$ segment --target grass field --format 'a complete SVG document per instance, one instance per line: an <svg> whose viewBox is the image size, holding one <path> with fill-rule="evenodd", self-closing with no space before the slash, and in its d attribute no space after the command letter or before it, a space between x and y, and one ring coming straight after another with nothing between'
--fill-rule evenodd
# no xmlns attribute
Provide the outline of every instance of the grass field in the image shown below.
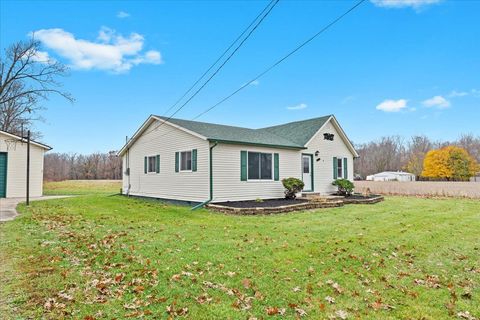
<svg viewBox="0 0 480 320"><path fill-rule="evenodd" d="M117 180L67 180L63 181L49 181L44 183L44 195L75 195L98 194L108 194L106 193L114 194L120 192L121 185L121 181Z"/></svg>
<svg viewBox="0 0 480 320"><path fill-rule="evenodd" d="M375 205L349 205L339 208L269 216L229 216L202 210L192 212L188 208L98 192L72 198L33 203L30 208L20 207L22 215L14 221L0 225L1 242L0 311L4 319L42 318L109 319L141 318L148 319L185 317L191 319L270 319L293 318L326 319L438 319L480 317L480 205L478 201L459 199L425 199L394 197Z"/></svg>

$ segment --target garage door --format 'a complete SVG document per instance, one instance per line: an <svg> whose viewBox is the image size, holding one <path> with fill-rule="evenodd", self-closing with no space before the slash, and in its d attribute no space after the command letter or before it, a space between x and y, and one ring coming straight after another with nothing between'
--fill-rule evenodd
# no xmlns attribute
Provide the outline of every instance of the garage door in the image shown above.
<svg viewBox="0 0 480 320"><path fill-rule="evenodd" d="M7 153L1 152L0 153L0 198L5 198L6 196L6 192L7 174Z"/></svg>

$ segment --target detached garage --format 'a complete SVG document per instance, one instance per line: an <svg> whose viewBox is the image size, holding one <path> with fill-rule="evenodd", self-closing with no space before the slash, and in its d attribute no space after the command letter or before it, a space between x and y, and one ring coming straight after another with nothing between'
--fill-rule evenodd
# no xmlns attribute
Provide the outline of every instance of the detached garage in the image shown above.
<svg viewBox="0 0 480 320"><path fill-rule="evenodd" d="M27 140L19 136L9 133L0 130L0 198L6 198L25 197L27 185ZM37 197L42 196L43 192L43 167L44 153L52 148L36 141L30 141L30 197Z"/></svg>

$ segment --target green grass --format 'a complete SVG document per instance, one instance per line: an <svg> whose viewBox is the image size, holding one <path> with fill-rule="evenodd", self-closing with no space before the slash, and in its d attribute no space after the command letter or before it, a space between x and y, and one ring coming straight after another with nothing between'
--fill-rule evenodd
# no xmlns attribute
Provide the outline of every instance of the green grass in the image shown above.
<svg viewBox="0 0 480 320"><path fill-rule="evenodd" d="M99 194L115 194L120 192L121 185L121 181L117 180L65 180L63 181L49 181L44 183L44 195L76 195Z"/></svg>
<svg viewBox="0 0 480 320"><path fill-rule="evenodd" d="M38 318L119 319L142 316L146 319L168 318L168 306L172 317L187 311L185 318L200 319L296 318L304 310L307 314L304 318L325 319L344 310L350 319L446 319L466 311L475 316L480 317L480 237L480 203L474 200L391 197L376 205L351 205L340 208L267 216L229 216L202 210L192 212L186 207L166 205L159 202L97 194L72 198L32 203L30 208L20 207L22 215L14 221L0 225L2 261L0 311L6 319ZM268 307L271 313L284 310L284 315L268 316ZM335 299L333 305L324 299L328 296Z"/></svg>

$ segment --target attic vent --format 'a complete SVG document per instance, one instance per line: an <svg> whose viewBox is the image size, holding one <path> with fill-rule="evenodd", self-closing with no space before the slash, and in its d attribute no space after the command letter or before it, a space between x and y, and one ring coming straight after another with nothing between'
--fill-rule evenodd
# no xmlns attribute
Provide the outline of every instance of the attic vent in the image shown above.
<svg viewBox="0 0 480 320"><path fill-rule="evenodd" d="M333 141L334 139L334 134L330 133L324 133L324 140L326 140Z"/></svg>

